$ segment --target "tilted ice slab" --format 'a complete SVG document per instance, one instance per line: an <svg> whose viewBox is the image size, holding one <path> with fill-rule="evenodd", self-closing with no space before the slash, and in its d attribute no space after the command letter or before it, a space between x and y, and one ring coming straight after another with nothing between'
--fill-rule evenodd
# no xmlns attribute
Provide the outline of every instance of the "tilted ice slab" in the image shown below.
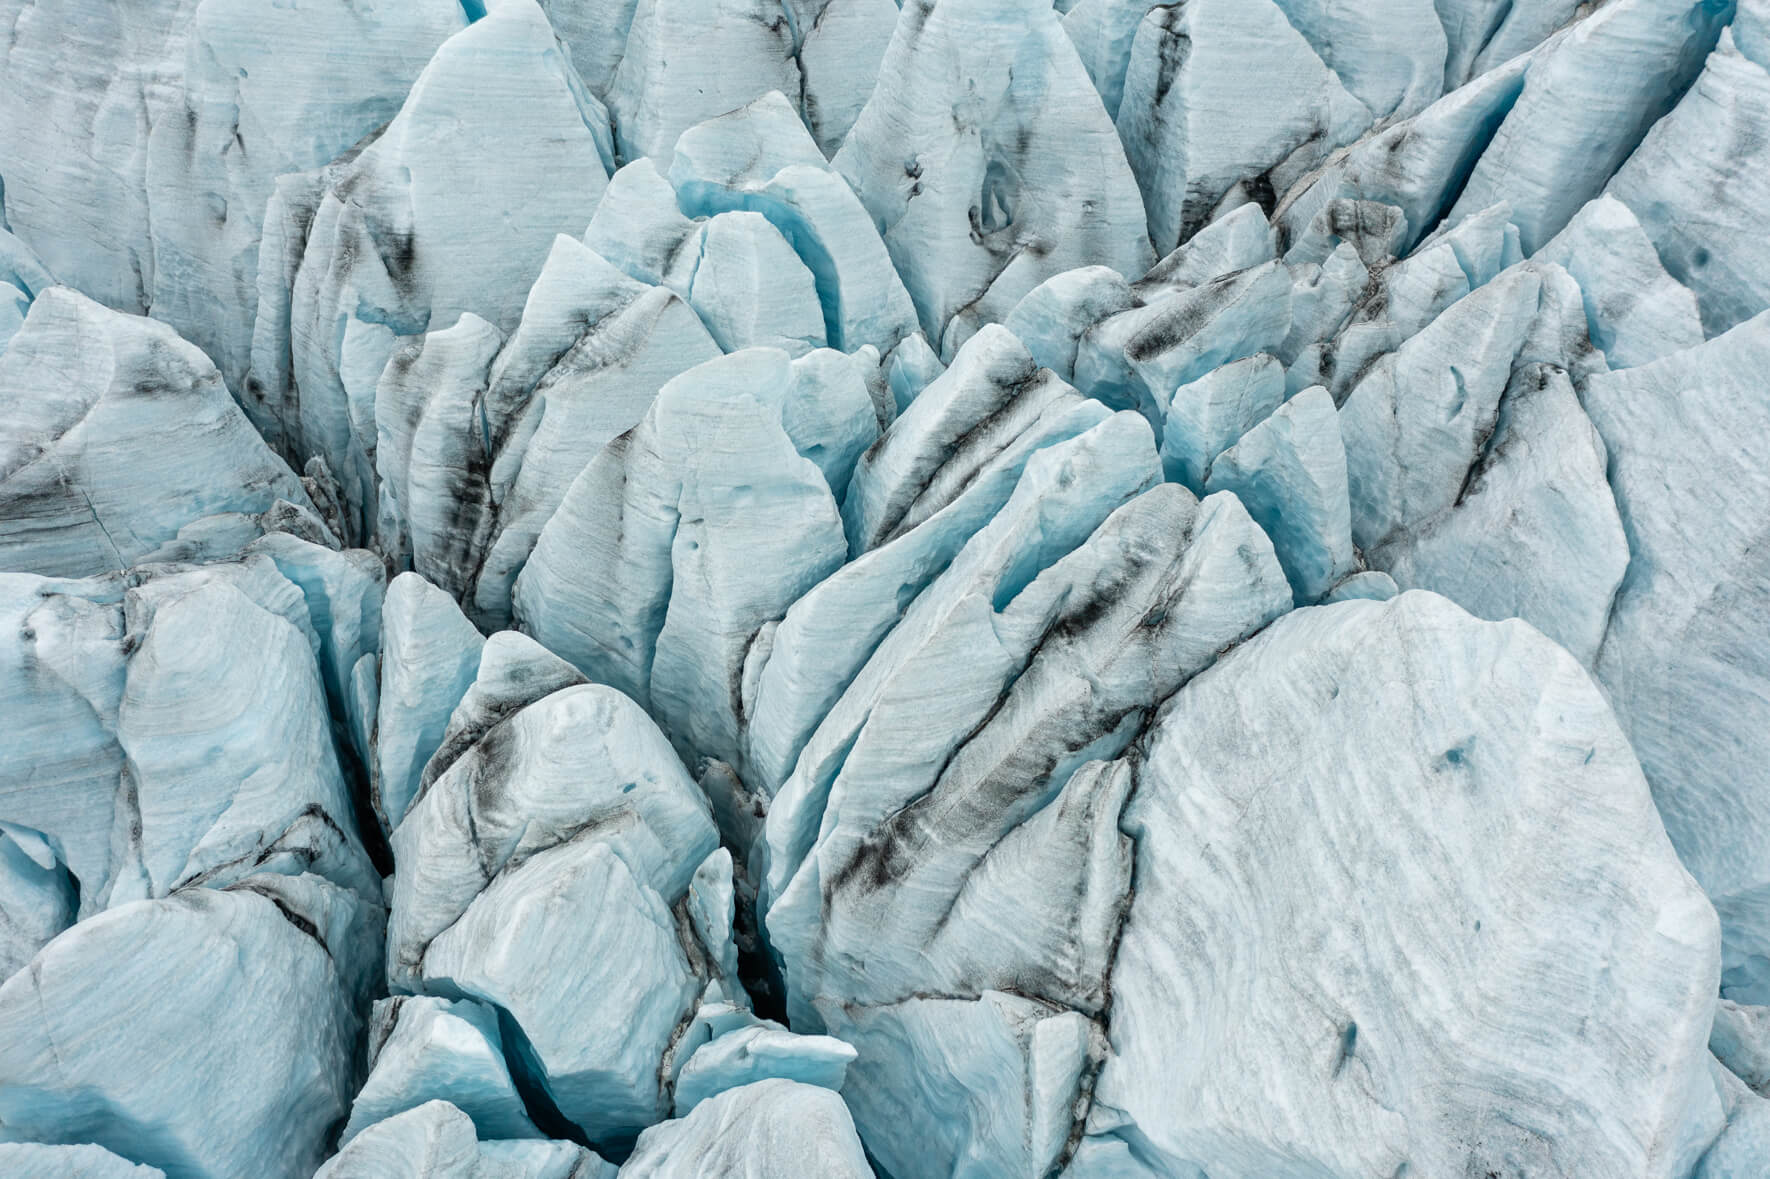
<svg viewBox="0 0 1770 1179"><path fill-rule="evenodd" d="M439 1098L379 1122L357 1135L315 1173L314 1179L613 1179L617 1169L577 1143L531 1139L477 1139L474 1122L458 1108Z"/></svg>
<svg viewBox="0 0 1770 1179"><path fill-rule="evenodd" d="M13 32L0 59L0 158L5 158L5 219L62 280L118 311L153 314L210 355L237 391L247 370L257 292L258 254L266 206L279 175L323 166L391 117L434 49L467 21L457 0L421 0L391 8L345 0L291 8L228 0L155 0L121 9L77 2L46 9L13 0L0 7L0 22Z"/></svg>
<svg viewBox="0 0 1770 1179"><path fill-rule="evenodd" d="M318 877L258 875L223 890L189 888L165 899L134 902L93 917L59 936L0 988L0 1138L98 1144L172 1174L219 1179L244 1174L306 1179L325 1155L328 1132L348 1106L363 980L360 964L372 958L381 936L379 911Z"/></svg>
<svg viewBox="0 0 1770 1179"><path fill-rule="evenodd" d="M678 134L692 125L734 109L771 90L793 95L797 112L826 156L836 151L871 92L900 12L889 0L723 0L711 8L678 0L628 0L629 26L604 93L624 158L667 158ZM587 31L603 44L589 46L593 67L580 70L593 88L611 47L607 27ZM549 12L563 32L582 18L583 3L555 4Z"/></svg>
<svg viewBox="0 0 1770 1179"><path fill-rule="evenodd" d="M1586 306L1592 343L1605 353L1610 369L1633 367L1702 343L1703 333L1694 292L1670 276L1638 219L1628 206L1607 193L1589 203L1534 256L1561 265L1579 285Z"/></svg>
<svg viewBox="0 0 1770 1179"><path fill-rule="evenodd" d="M518 1092L552 1119L572 1123L592 1141L622 1146L670 1111L679 1037L703 997L741 996L731 944L731 871L703 799L657 728L634 703L608 687L576 684L525 701L522 681L534 672L550 675L549 655L501 665L491 658L502 635L486 643L479 677L456 708L449 732L479 732L468 744L444 735L436 757L451 757L392 833L395 864L389 923L388 983L395 993L429 994L490 1005L501 1013L496 1034ZM488 1061L419 1090L404 1082L410 1096L453 1100L481 1119L492 1115L480 1105L502 1088ZM387 1068L413 1074L416 1042L407 1057L389 1058ZM473 1050L483 1060L494 1042L482 1027ZM399 1090L398 1072L388 1073L389 1093ZM683 1043L684 1057L704 1041Z"/></svg>
<svg viewBox="0 0 1770 1179"><path fill-rule="evenodd" d="M865 1179L873 1173L867 1164L851 1118L840 1097L829 1090L777 1078L736 1089L699 1105L687 1117L659 1124L640 1136L636 1149L620 1171L630 1179L724 1179L768 1175L816 1175L826 1179Z"/></svg>
<svg viewBox="0 0 1770 1179"><path fill-rule="evenodd" d="M1462 1173L1685 1175L1720 1123L1705 1049L1716 981L1714 913L1670 851L1633 755L1595 687L1571 658L1521 623L1479 623L1439 597L1411 593L1387 603L1349 603L1292 614L1191 682L1167 706L1148 745L1123 825L1136 844L1136 886L1112 975L1111 1047L1073 1173L1263 1175L1291 1166L1329 1174Z"/></svg>
<svg viewBox="0 0 1770 1179"><path fill-rule="evenodd" d="M207 356L163 324L108 310L68 287L52 287L35 298L24 323L0 357L0 396L10 408L0 429L0 569L73 577L122 570L150 556L189 526L255 536L258 518L282 502L312 510L302 484L252 429Z"/></svg>
<svg viewBox="0 0 1770 1179"><path fill-rule="evenodd" d="M1634 369L1591 378L1584 389L1584 402L1608 451L1610 477L1632 556L1595 669L1644 768L1673 843L1722 913L1726 994L1743 1002L1770 1003L1770 881L1766 880L1765 754L1770 649L1761 623L1770 582L1764 543L1765 452L1770 410L1762 395L1764 366L1770 358L1770 316L1760 315L1701 346Z"/></svg>
<svg viewBox="0 0 1770 1179"><path fill-rule="evenodd" d="M763 890L767 935L782 967L795 1026L826 1026L862 1049L846 1088L864 1137L904 1174L937 1173L965 1158L988 1173L1043 1173L1065 1142L1102 1007L1116 912L1128 887L1129 866L1115 823L1129 779L1090 771L1090 759L1122 752L1157 700L1216 655L1289 606L1289 591L1265 538L1230 495L1199 503L1180 487L1156 486L1157 461L1146 425L1124 413L1031 455L1010 499L903 613L813 734L767 814ZM1029 1087L1025 1117L996 1124L988 1111ZM875 552L881 558L938 526L939 515ZM983 1088L967 1113L944 1114L954 1093ZM980 988L1015 989L995 1004L976 1001ZM942 1061L934 1055L949 1038L958 1046Z"/></svg>
<svg viewBox="0 0 1770 1179"><path fill-rule="evenodd" d="M794 31L780 0L715 0L710 4L673 0L638 0L624 51L608 92L608 102L618 130L617 145L624 158L666 156L682 132L699 122L741 106L754 97L771 91L799 93L802 77L793 56Z"/></svg>
<svg viewBox="0 0 1770 1179"><path fill-rule="evenodd" d="M852 560L793 603L777 627L765 623L754 645L759 657L746 669L743 691L745 774L751 788L771 796L789 776L806 741L913 599L1007 502L1032 456L1045 449L1088 433L1112 416L1102 405L1081 398L1047 371L1042 373L1012 334L990 326L962 346L951 368L933 381L857 464L843 506ZM1133 454L1143 437L1139 422L1126 413L1102 431L1098 443Z"/></svg>
<svg viewBox="0 0 1770 1179"><path fill-rule="evenodd" d="M901 1004L844 1009L833 1017L832 1027L853 1041L862 1055L846 1095L873 1154L893 1174L1045 1174L1061 1161L1070 1143L1075 1110L1086 1101L1083 1076L1097 1066L1104 1037L1082 1014L1018 995L989 990L976 997L916 997Z"/></svg>
<svg viewBox="0 0 1770 1179"><path fill-rule="evenodd" d="M383 830L391 834L418 793L421 775L444 737L453 711L474 681L485 641L448 595L415 573L403 573L390 583L383 601L375 750L370 796Z"/></svg>
<svg viewBox="0 0 1770 1179"><path fill-rule="evenodd" d="M1609 184L1608 192L1633 210L1671 274L1696 294L1706 332L1715 335L1770 307L1770 280L1766 276L1763 236L1755 230L1752 217L1770 191L1770 169L1761 150L1746 146L1760 144L1770 125L1770 49L1762 40L1739 42L1751 19L1763 28L1762 6L1747 2L1735 27L1727 30L1699 76L1671 114L1656 124Z"/></svg>
<svg viewBox="0 0 1770 1179"><path fill-rule="evenodd" d="M283 535L254 542L233 562L208 566L155 565L121 577L67 583L25 575L0 575L0 597L14 637L0 649L0 689L15 736L0 753L0 794L9 815L52 839L78 886L83 917L116 903L198 885L222 886L260 870L317 873L377 900L381 885L357 837L354 801L339 759L346 718L329 697L322 657L355 624L345 598L308 597L264 547L267 542L292 542L283 562L302 555L349 578L363 575L345 556ZM379 613L378 577L356 587ZM319 615L315 607L335 605L335 616Z"/></svg>
<svg viewBox="0 0 1770 1179"><path fill-rule="evenodd" d="M1503 200L1511 206L1525 252L1533 252L1561 229L1586 200L1595 197L1652 126L1698 74L1703 57L1714 46L1730 7L1705 0L1616 0L1544 45L1528 66L1520 92L1472 170L1448 215L1452 222Z"/></svg>
<svg viewBox="0 0 1770 1179"><path fill-rule="evenodd" d="M398 114L371 140L320 170L283 177L267 210L250 377L241 398L272 438L300 455L323 457L355 511L347 540L366 535L372 494L376 382L399 336L448 325L467 311L509 331L557 233L581 231L614 163L606 114L569 66L544 15L532 0L509 0L446 41L416 80Z"/></svg>
<svg viewBox="0 0 1770 1179"><path fill-rule="evenodd" d="M673 1080L674 1113L683 1118L699 1105L730 1090L777 1078L836 1091L844 1089L848 1069L857 1057L857 1049L843 1040L823 1035L800 1035L773 1021L760 1019L744 1007L730 1002L703 1003L678 1045L677 1056L680 1066ZM705 862L700 872L722 868L729 878L729 858Z"/></svg>
<svg viewBox="0 0 1770 1179"><path fill-rule="evenodd" d="M682 213L675 189L649 158L627 164L613 176L584 236L585 242L635 280L667 287L692 306L722 350L734 351L747 346L774 346L797 355L827 343L828 333L816 277L787 236L764 213L738 207L696 221ZM778 93L770 93L752 105L768 110L786 103ZM779 114L782 133L798 138L789 109ZM733 130L744 125L740 117L714 120L712 127Z"/></svg>
<svg viewBox="0 0 1770 1179"><path fill-rule="evenodd" d="M1023 0L915 0L904 7L879 72L903 84L877 87L833 161L872 215L913 298L923 331L947 356L982 324L1002 319L1018 299L1045 278L1076 265L1099 262L1125 273L1141 272L1151 260L1142 203L1113 127L1053 9Z"/></svg>
<svg viewBox="0 0 1770 1179"><path fill-rule="evenodd" d="M495 1139L544 1138L529 1118L507 1067L496 1009L470 1000L449 1001L432 997L398 996L376 1002L369 1031L370 1059L369 1073L355 1098L339 1140L346 1143L375 1124L436 1099L445 1099L472 1118L476 1133Z"/></svg>

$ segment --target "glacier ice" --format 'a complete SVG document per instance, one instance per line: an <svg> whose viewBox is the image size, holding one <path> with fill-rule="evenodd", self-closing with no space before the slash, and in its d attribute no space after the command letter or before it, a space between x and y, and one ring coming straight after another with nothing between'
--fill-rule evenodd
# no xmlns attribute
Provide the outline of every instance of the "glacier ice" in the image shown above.
<svg viewBox="0 0 1770 1179"><path fill-rule="evenodd" d="M431 1101L437 1093L474 1120L475 1132L492 1139L544 1138L529 1118L507 1067L496 1008L467 999L452 1001L431 996L396 996L376 1002L369 1033L371 1061L368 1074L353 1101L349 1119L339 1137L345 1143L368 1128Z"/></svg>
<svg viewBox="0 0 1770 1179"><path fill-rule="evenodd" d="M1184 5L1152 7L1140 20L1132 39L1117 120L1148 211L1151 240L1163 254L1194 234L1236 187L1273 191L1287 186L1284 177L1302 174L1330 149L1354 138L1371 123L1372 113L1319 57L1274 0L1202 0ZM1265 68L1250 72L1246 63L1251 46L1259 45Z"/></svg>
<svg viewBox="0 0 1770 1179"><path fill-rule="evenodd" d="M568 1141L477 1139L475 1123L460 1109L439 1098L378 1122L353 1138L315 1173L317 1179L610 1179L616 1168L586 1149Z"/></svg>
<svg viewBox="0 0 1770 1179"><path fill-rule="evenodd" d="M91 1144L69 1145L47 1145L35 1143L0 1143L0 1161L9 1173L25 1179L164 1179L165 1173L158 1168L135 1164L99 1146Z"/></svg>
<svg viewBox="0 0 1770 1179"><path fill-rule="evenodd" d="M271 437L322 458L356 510L347 524L348 540L365 534L377 379L397 339L471 312L506 330L513 326L556 233L581 230L606 182L613 159L605 111L570 68L543 13L532 0L510 0L446 40L415 81L399 110L370 141L311 172L281 178L267 210L266 246L261 247L258 310L253 332L251 374L241 395Z"/></svg>
<svg viewBox="0 0 1770 1179"><path fill-rule="evenodd" d="M1161 1179L1767 1179L1770 1175L1770 548L1770 256L1764 248L1770 9L1765 0L437 0L0 1L0 1174L39 1177Z"/></svg>
<svg viewBox="0 0 1770 1179"><path fill-rule="evenodd" d="M391 118L432 53L467 21L456 0L423 0L391 7L336 0L314 5L266 7L241 0L170 0L120 9L84 2L42 12L24 0L8 0L0 19L11 31L0 74L6 217L58 278L119 311L150 312L208 353L237 394L248 367L257 297L258 246L279 176L323 166Z"/></svg>
<svg viewBox="0 0 1770 1179"><path fill-rule="evenodd" d="M1696 80L1669 115L1651 128L1639 148L1609 182L1607 191L1635 212L1670 274L1696 295L1706 335L1714 335L1770 307L1770 281L1765 278L1762 237L1750 227L1749 210L1759 207L1770 177L1761 149L1770 113L1770 53L1760 46L1756 57L1748 57L1735 42L1730 28Z"/></svg>
<svg viewBox="0 0 1770 1179"><path fill-rule="evenodd" d="M1767 592L1762 516L1744 505L1764 502L1763 421L1770 408L1759 394L1770 332L1770 315L1760 315L1695 348L1587 382L1587 406L1609 455L1611 479L1632 555L1595 668L1654 789L1667 832L1723 916L1725 994L1741 1001L1770 1004L1770 911L1761 841L1770 831L1753 789L1763 770L1770 671L1761 621ZM1679 717L1675 700L1703 700L1701 721ZM1681 445L1669 448L1655 444L1675 422Z"/></svg>
<svg viewBox="0 0 1770 1179"><path fill-rule="evenodd" d="M1293 613L1186 685L1160 717L1123 824L1137 845L1136 885L1113 975L1113 1050L1100 1074L1089 1137L1121 1139L1159 1175L1191 1164L1225 1175L1269 1175L1291 1157L1337 1174L1447 1173L1684 1174L1694 1159L1676 1156L1685 1119L1719 1116L1707 1069L1707 1026L1714 1007L1716 923L1709 905L1672 853L1619 727L1578 662L1522 623L1479 623L1441 597L1411 592L1386 603L1358 602ZM1553 923L1560 936L1546 944L1534 934L1545 907L1568 905L1588 916ZM1316 870L1273 879L1274 862L1310 862ZM1358 967L1330 948L1342 938L1359 944ZM1632 981L1595 981L1626 959ZM1627 875L1592 876L1592 867L1624 863ZM1504 719L1515 708L1535 718L1528 728ZM1364 724L1384 727L1382 743L1361 735ZM1366 807L1384 817L1380 824L1353 818ZM1247 935L1267 921L1283 933ZM1609 1039L1641 1037L1636 1051ZM1540 1112L1520 1120L1513 1101Z"/></svg>
<svg viewBox="0 0 1770 1179"><path fill-rule="evenodd" d="M1354 568L1345 451L1332 398L1325 388L1316 385L1281 405L1213 460L1205 490L1235 494L1271 540L1300 604L1314 603Z"/></svg>
<svg viewBox="0 0 1770 1179"><path fill-rule="evenodd" d="M1615 174L1656 119L1690 83L1720 31L1730 6L1703 0L1618 0L1545 44L1524 75L1522 88L1476 164L1448 215L1453 221L1503 200L1510 205L1523 249L1533 253Z"/></svg>
<svg viewBox="0 0 1770 1179"><path fill-rule="evenodd" d="M358 836L357 807L340 760L349 737L334 726L318 655L321 644L303 593L262 551L235 561L205 566L161 565L77 582L17 574L0 576L0 591L15 628L0 655L0 678L19 737L0 748L0 796L13 820L52 840L76 884L82 918L129 899L167 896L192 886L232 884L260 869L321 875L378 904L381 882Z"/></svg>
<svg viewBox="0 0 1770 1179"><path fill-rule="evenodd" d="M629 158L665 156L684 131L707 118L732 110L760 93L799 91L801 79L792 52L793 31L783 5L762 0L714 0L710 4L687 0L638 0L608 96L622 154Z"/></svg>
<svg viewBox="0 0 1770 1179"><path fill-rule="evenodd" d="M774 1021L760 1019L747 1009L729 1002L702 1003L677 1050L682 1063L673 1080L675 1114L681 1118L698 1105L726 1091L776 1077L839 1092L844 1087L848 1068L858 1056L856 1047L832 1036L796 1034ZM728 855L721 865L726 882L730 882L730 864Z"/></svg>
<svg viewBox="0 0 1770 1179"><path fill-rule="evenodd" d="M1615 197L1606 193L1587 204L1533 257L1560 265L1577 282L1586 308L1591 342L1604 352L1610 369L1634 367L1702 343L1704 338L1696 296L1690 288L1672 278L1633 210Z"/></svg>
<svg viewBox="0 0 1770 1179"><path fill-rule="evenodd" d="M324 1157L329 1126L347 1109L360 1014L352 1002L354 965L380 937L375 912L347 892L314 876L259 875L226 889L192 888L163 899L130 902L81 922L56 939L0 987L0 1136L10 1141L91 1142L175 1174L218 1177L245 1174L306 1177Z"/></svg>
<svg viewBox="0 0 1770 1179"><path fill-rule="evenodd" d="M881 77L917 78L917 85L876 87L832 161L878 225L915 304L922 329L945 356L981 325L1001 319L1038 282L1075 264L1100 263L1130 274L1151 261L1142 202L1117 135L1054 9L1033 0L908 0L878 69Z"/></svg>
<svg viewBox="0 0 1770 1179"><path fill-rule="evenodd" d="M9 977L30 962L38 950L76 921L79 901L77 883L63 861L57 842L40 832L13 823L0 823L0 976Z"/></svg>
<svg viewBox="0 0 1770 1179"><path fill-rule="evenodd" d="M0 359L0 389L12 411L0 432L0 557L7 569L74 578L124 569L152 555L195 525L250 533L258 518L282 501L306 508L309 500L298 478L252 429L209 358L166 326L116 313L68 287L51 287L39 295ZM146 461L126 460L120 452L135 445L146 446Z"/></svg>
<svg viewBox="0 0 1770 1179"><path fill-rule="evenodd" d="M1709 1039L1710 1050L1722 1065L1749 1088L1761 1094L1770 1086L1770 1009L1741 1004L1722 998L1717 1007Z"/></svg>
<svg viewBox="0 0 1770 1179"><path fill-rule="evenodd" d="M974 998L911 998L899 1004L866 1007L836 1017L831 1029L853 1041L860 1053L851 1101L858 1128L877 1146L874 1152L889 1173L1042 1174L1056 1168L1069 1138L1073 1109L1099 1033L1080 1012L988 989Z"/></svg>
<svg viewBox="0 0 1770 1179"><path fill-rule="evenodd" d="M841 1099L831 1090L777 1077L736 1088L700 1104L685 1117L657 1124L641 1135L636 1149L620 1171L628 1179L692 1179L703 1176L757 1177L769 1175L816 1175L823 1179L862 1179L871 1174L850 1116Z"/></svg>
<svg viewBox="0 0 1770 1179"><path fill-rule="evenodd" d="M419 791L420 779L445 736L453 712L476 679L485 640L465 617L452 598L413 572L397 576L388 586L383 602L372 799L379 821L388 834L397 827Z"/></svg>

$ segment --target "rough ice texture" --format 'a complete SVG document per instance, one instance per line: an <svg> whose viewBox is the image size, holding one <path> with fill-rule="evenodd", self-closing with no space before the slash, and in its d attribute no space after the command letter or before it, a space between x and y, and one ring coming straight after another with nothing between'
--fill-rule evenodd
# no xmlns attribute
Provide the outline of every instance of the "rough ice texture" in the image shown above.
<svg viewBox="0 0 1770 1179"><path fill-rule="evenodd" d="M1714 914L1664 839L1642 776L1601 696L1572 658L1521 623L1479 624L1441 598L1418 593L1297 612L1182 689L1159 721L1125 825L1137 845L1137 886L1114 971L1113 1052L1100 1076L1093 1136L1121 1138L1162 1168L1208 1165L1214 1175L1259 1175L1298 1157L1334 1174L1452 1173L1684 1174L1692 1160L1678 1155L1684 1120L1708 1114L1707 1033L1716 979ZM1546 944L1534 932L1548 923L1563 935ZM1526 1120L1496 1112L1501 1107L1539 1111Z"/></svg>
<svg viewBox="0 0 1770 1179"><path fill-rule="evenodd" d="M324 1156L328 1129L346 1109L351 1081L351 1057L359 1022L330 946L350 954L357 901L312 876L255 878L229 890L195 889L164 900L134 902L80 923L0 987L0 1134L13 1141L93 1142L176 1175L308 1177ZM187 1050L168 1056L167 1044L183 1044ZM153 953L132 952L147 943Z"/></svg>
<svg viewBox="0 0 1770 1179"><path fill-rule="evenodd" d="M1610 455L1611 476L1633 556L1596 667L1645 770L1675 846L1723 915L1726 995L1747 1002L1770 1004L1770 886L1763 869L1770 824L1760 799L1770 704L1770 653L1761 620L1770 591L1763 515L1746 506L1764 499L1768 404L1761 395L1763 367L1770 358L1770 315L1760 315L1700 347L1588 383L1587 404ZM1685 712L1690 701L1702 701L1700 721Z"/></svg>
<svg viewBox="0 0 1770 1179"><path fill-rule="evenodd" d="M39 1177L1063 1179L1766 1179L1770 1145L1770 396L1768 0L904 0L133 0L0 0L0 1174Z"/></svg>
<svg viewBox="0 0 1770 1179"><path fill-rule="evenodd" d="M211 359L166 326L116 313L67 287L52 287L32 302L30 313L0 358L0 395L9 409L0 428L0 567L65 578L127 569L206 517L262 515L282 499L306 507L308 498L289 467L266 447L232 399Z"/></svg>

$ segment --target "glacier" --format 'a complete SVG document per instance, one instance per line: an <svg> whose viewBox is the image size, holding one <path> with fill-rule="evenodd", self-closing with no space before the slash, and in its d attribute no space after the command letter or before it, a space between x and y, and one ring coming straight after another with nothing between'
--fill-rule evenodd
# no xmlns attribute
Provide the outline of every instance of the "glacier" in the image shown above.
<svg viewBox="0 0 1770 1179"><path fill-rule="evenodd" d="M1770 237L1770 0L148 0L0 0L0 1176L40 1179L1770 1179Z"/></svg>

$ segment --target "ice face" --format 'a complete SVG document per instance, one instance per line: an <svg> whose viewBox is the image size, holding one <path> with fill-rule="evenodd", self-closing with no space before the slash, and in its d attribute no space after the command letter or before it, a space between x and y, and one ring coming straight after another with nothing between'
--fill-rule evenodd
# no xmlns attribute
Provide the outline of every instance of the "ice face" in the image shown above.
<svg viewBox="0 0 1770 1179"><path fill-rule="evenodd" d="M256 435L207 356L163 325L111 311L67 287L52 287L36 298L0 360L0 384L9 405L17 406L0 436L0 547L7 569L77 578L126 568L148 557L187 528L221 517L260 516L281 500L308 507L308 498L294 474ZM146 444L153 458L144 463L123 459L123 447Z"/></svg>
<svg viewBox="0 0 1770 1179"><path fill-rule="evenodd" d="M175 1174L307 1176L325 1155L328 1128L345 1111L352 1082L351 1059L360 1021L343 964L379 938L379 922L350 894L315 876L258 876L228 889L194 888L167 898L127 903L75 925L0 987L1 1067L8 1081L0 1102L9 1141L98 1142L125 1158L150 1158ZM188 1044L190 1050L167 1056L167 1044Z"/></svg>
<svg viewBox="0 0 1770 1179"><path fill-rule="evenodd" d="M871 1174L850 1116L841 1099L830 1090L783 1079L770 1079L731 1090L696 1106L688 1116L659 1124L646 1131L620 1173L632 1179L682 1179L710 1175L813 1174L831 1179L863 1179Z"/></svg>
<svg viewBox="0 0 1770 1179"><path fill-rule="evenodd" d="M474 1121L457 1106L438 1098L377 1122L353 1138L316 1173L316 1179L439 1179L467 1175L477 1179L612 1179L617 1169L584 1147L569 1142L526 1139L479 1139Z"/></svg>
<svg viewBox="0 0 1770 1179"><path fill-rule="evenodd" d="M981 325L1004 317L1020 297L1053 273L1096 261L1128 274L1145 268L1151 259L1141 200L1114 129L1055 11L1032 0L915 0L904 9L880 67L880 76L903 79L902 85L876 87L833 161L878 224L914 302L922 330L948 355Z"/></svg>
<svg viewBox="0 0 1770 1179"><path fill-rule="evenodd" d="M985 1179L1764 1179L1770 1131L1770 544L1770 289L1764 239L1770 14L1766 0L1187 0L417 0L0 2L0 834L0 1175L430 1179Z"/></svg>
<svg viewBox="0 0 1770 1179"><path fill-rule="evenodd" d="M1574 660L1526 625L1479 623L1440 597L1418 594L1295 612L1182 688L1162 714L1123 824L1137 846L1136 884L1113 976L1113 1051L1100 1075L1090 1136L1125 1140L1161 1174L1208 1160L1214 1174L1266 1175L1280 1157L1302 1158L1330 1173L1389 1173L1410 1159L1434 1175L1465 1167L1550 1173L1683 1174L1692 1160L1674 1155L1686 1119L1710 1116L1706 1047L1716 974L1713 913L1664 840L1643 780L1601 695ZM1628 880L1606 879L1594 949L1535 939L1543 904L1592 911L1579 897L1584 864L1629 862ZM1494 1091L1553 1115L1527 1127L1491 1111ZM1317 972L1318 963L1340 938L1359 943L1358 969ZM1611 961L1627 957L1635 983L1593 986ZM1406 717L1381 743L1360 738L1358 725ZM1587 1038L1600 1022L1606 1037L1639 1037L1644 1055ZM1529 738L1502 717L1513 708L1540 718ZM1350 817L1365 806L1384 814L1381 825ZM1447 1064L1458 1080L1442 1084L1432 1074ZM1572 939L1582 922L1555 922ZM1408 916L1390 917L1391 897Z"/></svg>
<svg viewBox="0 0 1770 1179"><path fill-rule="evenodd" d="M1762 498L1761 420L1765 412L1759 367L1770 336L1770 317L1761 315L1696 348L1588 383L1588 405L1610 457L1611 478L1632 556L1596 666L1652 785L1669 835L1722 914L1725 949L1724 994L1745 1002L1770 1001L1760 847L1766 831L1763 812L1753 800L1766 728L1759 718L1765 705L1764 634L1756 624L1765 592L1761 515L1731 507ZM1671 701L1695 698L1710 701L1700 725L1677 723ZM1646 444L1678 422L1678 447ZM1728 823L1714 825L1702 816L1732 814Z"/></svg>
<svg viewBox="0 0 1770 1179"><path fill-rule="evenodd" d="M316 6L266 8L237 0L170 0L112 10L97 4L73 4L52 14L31 13L29 4L9 3L3 19L18 32L8 43L1 86L7 111L34 115L4 120L6 217L60 279L119 311L150 312L208 353L237 393L249 366L257 288L258 252L268 202L281 175L324 166L392 117L433 52L467 22L456 0L424 0L391 8L335 0Z"/></svg>
<svg viewBox="0 0 1770 1179"><path fill-rule="evenodd" d="M473 1119L476 1132L492 1139L544 1138L528 1117L507 1067L496 1008L469 1000L451 1001L428 996L399 997L377 1001L369 1035L373 1058L368 1075L353 1102L350 1117L341 1134L341 1143L385 1119L425 1104L440 1092Z"/></svg>

